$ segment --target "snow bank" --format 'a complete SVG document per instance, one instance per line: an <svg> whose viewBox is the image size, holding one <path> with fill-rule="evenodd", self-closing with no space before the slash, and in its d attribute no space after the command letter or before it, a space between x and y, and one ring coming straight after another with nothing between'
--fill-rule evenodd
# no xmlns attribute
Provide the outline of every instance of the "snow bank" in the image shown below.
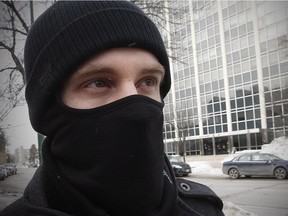
<svg viewBox="0 0 288 216"><path fill-rule="evenodd" d="M262 146L262 150L259 152L264 153L270 153L280 157L281 158L285 160L288 160L288 138L286 137L278 137L280 138L275 138L270 144L266 144Z"/></svg>
<svg viewBox="0 0 288 216"><path fill-rule="evenodd" d="M259 152L262 153L268 153L273 154L285 160L288 160L288 137L278 137L280 138L275 138L270 144L266 144L262 145L262 149L260 150L248 150L238 151L233 154L231 154L227 157L220 161L220 163L222 163L226 161L232 160L232 159L240 154L251 153Z"/></svg>
<svg viewBox="0 0 288 216"><path fill-rule="evenodd" d="M257 216L256 214L246 211L242 209L234 204L230 202L225 202L224 200L223 204L224 203L223 211L226 216Z"/></svg>
<svg viewBox="0 0 288 216"><path fill-rule="evenodd" d="M209 161L190 161L192 162L188 162L188 163L192 169L192 176L193 174L195 175L199 174L203 175L216 176L223 175L222 172L222 170L218 168L214 168L211 166Z"/></svg>

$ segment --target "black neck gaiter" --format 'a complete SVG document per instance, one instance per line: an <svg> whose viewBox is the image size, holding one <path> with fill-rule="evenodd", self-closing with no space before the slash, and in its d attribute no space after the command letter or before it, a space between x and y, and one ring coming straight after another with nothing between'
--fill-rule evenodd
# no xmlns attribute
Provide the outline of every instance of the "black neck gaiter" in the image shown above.
<svg viewBox="0 0 288 216"><path fill-rule="evenodd" d="M162 104L145 96L133 95L94 109L75 109L65 106L58 98L48 112L42 125L48 137L53 137L50 149L51 155L55 160L60 170L66 178L74 187L80 191L91 201L107 211L110 215L153 215L156 210L160 208L161 202L163 199L162 194L164 190L164 179L163 175L164 165L164 156L162 132L163 123Z"/></svg>

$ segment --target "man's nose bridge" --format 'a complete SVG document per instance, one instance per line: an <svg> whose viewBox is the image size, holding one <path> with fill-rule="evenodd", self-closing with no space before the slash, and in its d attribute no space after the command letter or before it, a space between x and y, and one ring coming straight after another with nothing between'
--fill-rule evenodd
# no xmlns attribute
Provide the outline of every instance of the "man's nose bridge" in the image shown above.
<svg viewBox="0 0 288 216"><path fill-rule="evenodd" d="M121 90L121 96L124 97L132 95L138 94L137 89L137 88L133 82L126 82L126 83L122 85Z"/></svg>

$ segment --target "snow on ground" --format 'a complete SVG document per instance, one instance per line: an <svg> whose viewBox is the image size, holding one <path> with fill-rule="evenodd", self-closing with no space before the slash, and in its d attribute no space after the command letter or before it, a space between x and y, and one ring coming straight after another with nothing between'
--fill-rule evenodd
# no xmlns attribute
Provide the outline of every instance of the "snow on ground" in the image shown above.
<svg viewBox="0 0 288 216"><path fill-rule="evenodd" d="M226 216L257 216L256 214L243 210L245 209L240 208L234 204L230 202L224 202L224 204L223 211Z"/></svg>
<svg viewBox="0 0 288 216"><path fill-rule="evenodd" d="M189 161L191 162L187 162L190 166L192 169L192 174L195 175L199 174L203 175L216 176L223 175L222 172L221 168L217 167L216 168L211 166L211 162L209 161Z"/></svg>

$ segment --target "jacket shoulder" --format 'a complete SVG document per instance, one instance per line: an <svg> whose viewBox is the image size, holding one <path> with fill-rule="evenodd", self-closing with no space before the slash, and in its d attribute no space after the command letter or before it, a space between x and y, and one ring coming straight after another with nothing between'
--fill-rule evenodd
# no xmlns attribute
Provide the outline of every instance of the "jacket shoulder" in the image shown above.
<svg viewBox="0 0 288 216"><path fill-rule="evenodd" d="M222 213L223 204L222 200L215 194L213 190L211 190L208 186L181 178L177 178L176 181L179 199L179 203L182 207L186 208L188 207L199 213L201 215L214 216L212 215L219 216L224 216L223 211Z"/></svg>
<svg viewBox="0 0 288 216"><path fill-rule="evenodd" d="M26 215L23 211L23 197L21 197L21 198L17 200L8 206L4 208L4 209L0 211L0 216L19 216L21 215L26 216Z"/></svg>

